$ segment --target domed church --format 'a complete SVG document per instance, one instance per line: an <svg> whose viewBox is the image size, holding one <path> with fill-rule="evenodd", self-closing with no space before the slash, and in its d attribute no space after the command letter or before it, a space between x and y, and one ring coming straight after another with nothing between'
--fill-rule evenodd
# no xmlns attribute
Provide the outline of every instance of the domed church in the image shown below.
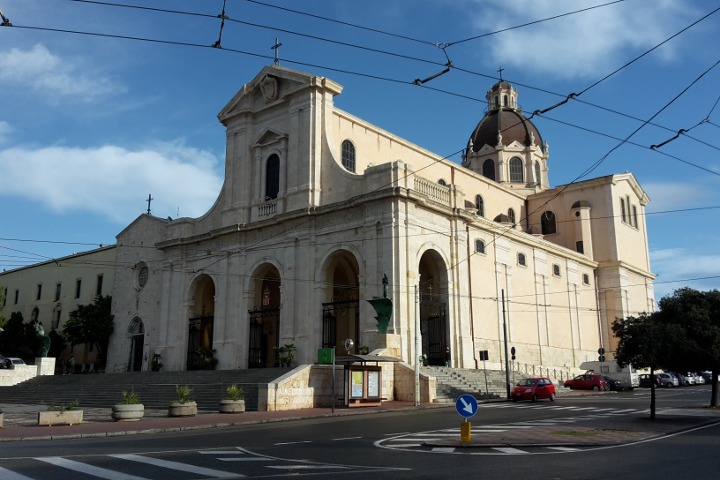
<svg viewBox="0 0 720 480"><path fill-rule="evenodd" d="M617 345L610 327L615 318L654 310L653 275L650 270L645 213L648 197L630 172L550 188L549 144L518 106L518 91L508 82L500 80L487 93L487 112L470 133L462 164L457 164L334 106L334 98L344 88L333 80L273 65L265 67L230 100L217 116L226 129L225 181L213 206L202 217L169 219L143 214L118 234L113 309L116 324L107 365L126 364L133 370L150 370L152 357L161 358L165 371L203 368L211 356L218 369L267 368L278 364L278 353L292 349L294 364L312 364L318 360L318 349L337 347L343 353L346 339L354 340L351 352L380 351L413 366L419 361L458 368L480 368L482 352L487 369L504 367L509 346L516 362L529 370L537 367L573 371L583 362L596 359L601 346L610 358ZM376 312L368 300L386 296L393 304L387 331L377 328Z"/></svg>

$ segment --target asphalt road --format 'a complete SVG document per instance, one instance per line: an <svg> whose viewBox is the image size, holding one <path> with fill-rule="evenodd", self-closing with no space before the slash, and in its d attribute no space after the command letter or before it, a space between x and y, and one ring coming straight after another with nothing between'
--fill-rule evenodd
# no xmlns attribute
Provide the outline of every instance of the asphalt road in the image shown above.
<svg viewBox="0 0 720 480"><path fill-rule="evenodd" d="M190 432L101 439L22 442L5 443L0 458L0 480L108 479L113 480L191 480L211 478L281 478L287 476L311 478L349 477L381 479L475 479L540 478L545 479L652 478L695 479L718 478L720 465L717 453L720 442L720 426L716 424L673 435L615 446L568 448L532 447L522 448L442 448L417 439L457 439L463 418L451 407L439 409L311 419ZM564 425L568 432L577 432L576 426L583 422L600 425L608 418L648 416L649 390L637 390L620 394L565 398L553 402L517 403L505 402L483 405L472 419L473 435L484 435L483 431L498 427L543 429L550 425ZM667 409L679 409L689 405L705 405L709 400L709 386L658 391L658 407L660 414Z"/></svg>

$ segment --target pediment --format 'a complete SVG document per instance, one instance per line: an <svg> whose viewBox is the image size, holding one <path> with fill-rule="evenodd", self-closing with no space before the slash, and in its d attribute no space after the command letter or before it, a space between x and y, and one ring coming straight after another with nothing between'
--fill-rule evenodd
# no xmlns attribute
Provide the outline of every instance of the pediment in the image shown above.
<svg viewBox="0 0 720 480"><path fill-rule="evenodd" d="M282 134L272 129L266 129L257 139L252 146L254 148L258 148L273 144L278 142L289 137L285 134Z"/></svg>
<svg viewBox="0 0 720 480"><path fill-rule="evenodd" d="M325 78L311 75L276 65L271 65L263 68L252 81L244 85L218 114L219 121L227 125L228 120L237 115L244 113L252 113L261 111L280 102L286 101L292 96L310 87L319 86L327 88L335 95L342 91L342 86Z"/></svg>

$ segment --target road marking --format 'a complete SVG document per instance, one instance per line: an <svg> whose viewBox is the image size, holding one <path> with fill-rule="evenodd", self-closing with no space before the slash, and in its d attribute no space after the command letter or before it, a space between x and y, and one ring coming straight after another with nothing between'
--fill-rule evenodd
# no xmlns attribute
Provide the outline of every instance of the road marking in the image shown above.
<svg viewBox="0 0 720 480"><path fill-rule="evenodd" d="M135 476L102 468L67 459L60 457L42 457L40 458L36 458L36 460L58 466L70 470L102 478L105 480L150 480L148 478Z"/></svg>
<svg viewBox="0 0 720 480"><path fill-rule="evenodd" d="M430 451L434 452L443 453L451 453L455 452L456 449L452 447L435 447Z"/></svg>
<svg viewBox="0 0 720 480"><path fill-rule="evenodd" d="M227 462L241 462L262 461L266 461L275 460L273 459L261 457L234 457L224 458L220 457L222 458L217 458L217 460Z"/></svg>
<svg viewBox="0 0 720 480"><path fill-rule="evenodd" d="M578 451L582 450L578 448L566 447L547 447L552 450L565 451L570 452Z"/></svg>
<svg viewBox="0 0 720 480"><path fill-rule="evenodd" d="M213 451L198 451L199 454L204 455L243 455L246 453L238 450L215 450Z"/></svg>
<svg viewBox="0 0 720 480"><path fill-rule="evenodd" d="M340 469L347 470L351 467L342 466L326 465L278 465L274 466L267 466L267 468L277 469L282 470L290 470L303 469L307 470L312 469Z"/></svg>
<svg viewBox="0 0 720 480"><path fill-rule="evenodd" d="M297 441L293 442L282 442L273 444L276 446L285 445L301 444L306 443L313 443L310 441Z"/></svg>
<svg viewBox="0 0 720 480"><path fill-rule="evenodd" d="M188 472L215 478L235 478L241 476L235 473L195 466L190 464L164 460L155 458L132 454L114 454L109 456L114 458L161 467L167 469Z"/></svg>
<svg viewBox="0 0 720 480"><path fill-rule="evenodd" d="M510 454L527 454L527 452L523 450L511 447L496 447L492 449L503 453Z"/></svg>
<svg viewBox="0 0 720 480"><path fill-rule="evenodd" d="M332 439L334 441L339 441L357 439L361 439L364 437L360 436L356 436L354 437L344 437Z"/></svg>
<svg viewBox="0 0 720 480"><path fill-rule="evenodd" d="M4 480L34 480L31 478L0 467L0 477Z"/></svg>

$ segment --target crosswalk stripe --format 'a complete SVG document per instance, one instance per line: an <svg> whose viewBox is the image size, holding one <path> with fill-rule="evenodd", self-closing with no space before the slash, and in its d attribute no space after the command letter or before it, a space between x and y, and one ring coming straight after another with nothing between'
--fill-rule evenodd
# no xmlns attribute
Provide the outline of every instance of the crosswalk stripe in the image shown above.
<svg viewBox="0 0 720 480"><path fill-rule="evenodd" d="M523 450L515 448L509 447L496 447L492 449L505 453L510 454L526 454L527 452Z"/></svg>
<svg viewBox="0 0 720 480"><path fill-rule="evenodd" d="M83 473L101 478L105 480L151 480L146 478L127 474L94 466L71 460L60 457L38 457L36 460L47 463L77 472Z"/></svg>
<svg viewBox="0 0 720 480"><path fill-rule="evenodd" d="M115 454L109 456L116 458L156 466L163 468L193 473L216 478L235 478L243 476L235 473L201 467L188 464L132 454Z"/></svg>
<svg viewBox="0 0 720 480"><path fill-rule="evenodd" d="M571 452L575 451L579 451L582 449L570 447L548 447L549 449L554 450Z"/></svg>
<svg viewBox="0 0 720 480"><path fill-rule="evenodd" d="M34 480L31 478L0 467L0 477L4 480Z"/></svg>

